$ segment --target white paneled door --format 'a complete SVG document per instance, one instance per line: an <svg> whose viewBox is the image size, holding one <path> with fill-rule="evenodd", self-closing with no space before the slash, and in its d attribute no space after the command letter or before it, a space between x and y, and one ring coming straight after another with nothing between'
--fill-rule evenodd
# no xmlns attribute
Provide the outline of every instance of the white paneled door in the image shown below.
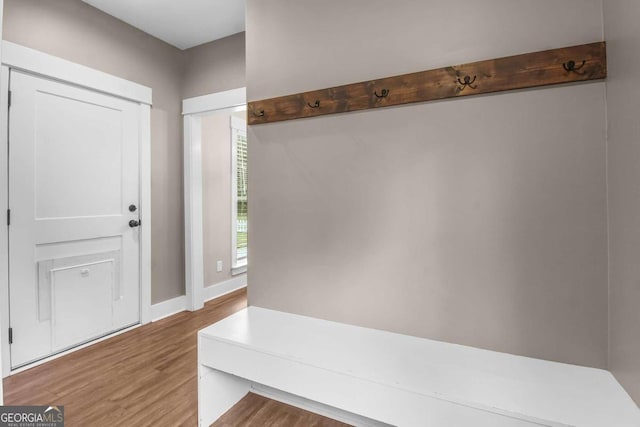
<svg viewBox="0 0 640 427"><path fill-rule="evenodd" d="M138 104L108 95L15 71L10 71L11 105L9 112L9 192L10 224L9 228L11 360L13 369L139 322L140 299L139 274L139 113Z"/></svg>

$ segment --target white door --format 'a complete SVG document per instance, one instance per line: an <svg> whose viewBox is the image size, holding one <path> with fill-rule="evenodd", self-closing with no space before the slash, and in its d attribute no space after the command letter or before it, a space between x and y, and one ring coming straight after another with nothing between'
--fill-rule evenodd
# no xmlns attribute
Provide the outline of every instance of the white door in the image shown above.
<svg viewBox="0 0 640 427"><path fill-rule="evenodd" d="M15 368L139 322L139 230L137 226L139 193L138 174L139 111L138 104L107 95L11 70L10 78L12 102L9 112L9 189L10 224L9 230L10 286L11 367Z"/></svg>

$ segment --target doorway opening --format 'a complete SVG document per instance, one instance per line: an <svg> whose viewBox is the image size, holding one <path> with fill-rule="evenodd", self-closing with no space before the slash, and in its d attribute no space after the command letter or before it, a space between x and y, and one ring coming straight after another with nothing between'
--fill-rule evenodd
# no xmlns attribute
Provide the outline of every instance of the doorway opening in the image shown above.
<svg viewBox="0 0 640 427"><path fill-rule="evenodd" d="M246 286L246 275L248 262L249 204L247 187L248 167L246 117L246 97L244 88L184 100L183 106L185 137L184 171L185 189L185 258L187 307L190 311L202 308L205 301Z"/></svg>

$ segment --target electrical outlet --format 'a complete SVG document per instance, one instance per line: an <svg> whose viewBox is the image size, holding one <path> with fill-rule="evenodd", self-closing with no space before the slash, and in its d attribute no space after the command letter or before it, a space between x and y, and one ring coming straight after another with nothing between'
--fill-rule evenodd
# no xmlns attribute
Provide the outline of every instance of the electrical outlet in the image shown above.
<svg viewBox="0 0 640 427"><path fill-rule="evenodd" d="M217 272L221 272L223 268L223 264L221 260L218 260L217 263Z"/></svg>

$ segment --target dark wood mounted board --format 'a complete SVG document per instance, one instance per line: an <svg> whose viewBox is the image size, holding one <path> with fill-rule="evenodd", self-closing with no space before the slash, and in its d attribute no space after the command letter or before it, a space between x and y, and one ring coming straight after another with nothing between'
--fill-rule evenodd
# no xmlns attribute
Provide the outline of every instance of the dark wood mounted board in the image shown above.
<svg viewBox="0 0 640 427"><path fill-rule="evenodd" d="M251 102L248 106L248 125L254 125L310 117L457 97L575 82L602 79L607 77L606 48L605 41L589 44L506 57L385 78Z"/></svg>

